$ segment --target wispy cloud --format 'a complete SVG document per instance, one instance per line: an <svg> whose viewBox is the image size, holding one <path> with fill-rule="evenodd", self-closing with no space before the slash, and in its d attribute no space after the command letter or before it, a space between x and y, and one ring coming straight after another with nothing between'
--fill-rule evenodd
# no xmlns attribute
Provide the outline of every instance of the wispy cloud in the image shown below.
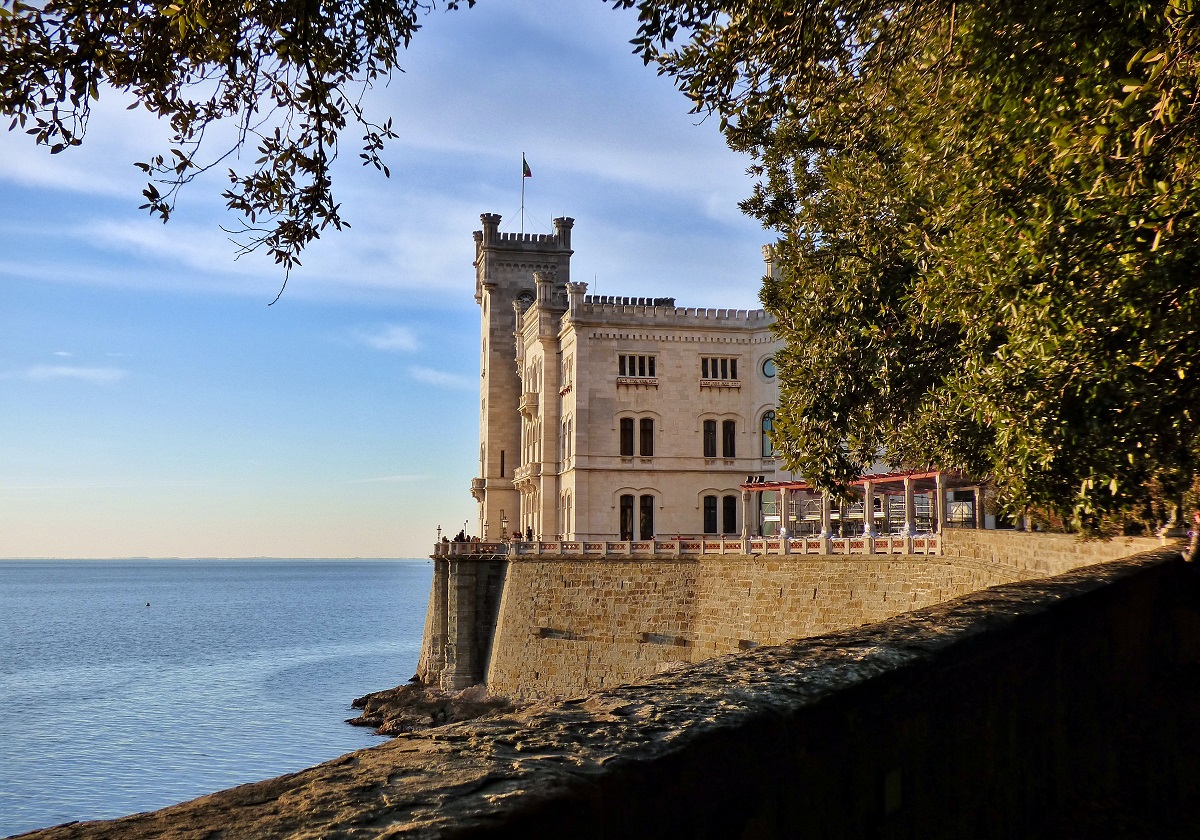
<svg viewBox="0 0 1200 840"><path fill-rule="evenodd" d="M356 334L359 341L375 349L385 351L415 351L420 345L411 329L403 326L391 325L374 331L360 331Z"/></svg>
<svg viewBox="0 0 1200 840"><path fill-rule="evenodd" d="M31 368L25 373L25 378L32 381L45 381L59 379L72 379L84 381L96 384L107 384L119 381L127 377L128 371L118 368L104 367L56 366L37 365Z"/></svg>
<svg viewBox="0 0 1200 840"><path fill-rule="evenodd" d="M375 477L351 480L349 483L355 484L362 483L410 483L425 480L430 477L423 474L403 474L401 475L396 475Z"/></svg>
<svg viewBox="0 0 1200 840"><path fill-rule="evenodd" d="M470 390L476 387L474 381L469 377L421 366L414 366L409 369L411 377L417 381L438 387L465 390Z"/></svg>
<svg viewBox="0 0 1200 840"><path fill-rule="evenodd" d="M53 354L54 356L63 357L70 357L74 354L67 351L63 351L54 351Z"/></svg>

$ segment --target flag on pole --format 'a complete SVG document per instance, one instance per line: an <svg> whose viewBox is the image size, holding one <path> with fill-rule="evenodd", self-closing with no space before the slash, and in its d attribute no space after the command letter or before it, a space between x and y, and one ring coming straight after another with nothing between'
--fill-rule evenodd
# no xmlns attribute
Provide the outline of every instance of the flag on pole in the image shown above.
<svg viewBox="0 0 1200 840"><path fill-rule="evenodd" d="M522 160L523 178L527 178L532 177L532 173L527 163L524 154L522 156Z"/></svg>

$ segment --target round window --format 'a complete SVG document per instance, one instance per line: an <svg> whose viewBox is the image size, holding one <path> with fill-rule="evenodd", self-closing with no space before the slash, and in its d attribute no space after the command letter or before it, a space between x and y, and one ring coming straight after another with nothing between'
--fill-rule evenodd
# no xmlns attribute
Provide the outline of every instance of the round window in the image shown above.
<svg viewBox="0 0 1200 840"><path fill-rule="evenodd" d="M762 372L765 377L769 379L775 378L776 374L776 365L773 358L767 358L762 364Z"/></svg>

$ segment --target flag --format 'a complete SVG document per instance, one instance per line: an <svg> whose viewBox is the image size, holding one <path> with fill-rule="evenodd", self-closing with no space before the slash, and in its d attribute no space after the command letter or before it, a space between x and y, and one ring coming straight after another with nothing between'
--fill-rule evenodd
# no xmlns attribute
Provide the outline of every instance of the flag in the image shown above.
<svg viewBox="0 0 1200 840"><path fill-rule="evenodd" d="M527 163L523 153L522 158L523 178L527 178L532 177L532 173Z"/></svg>

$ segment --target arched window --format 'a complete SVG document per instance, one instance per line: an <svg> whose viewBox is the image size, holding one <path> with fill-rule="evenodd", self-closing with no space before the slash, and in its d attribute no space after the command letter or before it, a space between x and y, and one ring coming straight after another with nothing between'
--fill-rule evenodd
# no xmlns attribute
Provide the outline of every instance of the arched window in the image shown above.
<svg viewBox="0 0 1200 840"><path fill-rule="evenodd" d="M634 453L634 422L632 418L625 417L620 419L619 423L620 433L620 455L623 457L633 457Z"/></svg>
<svg viewBox="0 0 1200 840"><path fill-rule="evenodd" d="M715 420L703 420L703 456L706 458L716 458L717 454L717 425Z"/></svg>
<svg viewBox="0 0 1200 840"><path fill-rule="evenodd" d="M722 457L727 458L734 458L736 451L735 447L736 435L736 423L732 420L724 420L722 423Z"/></svg>
<svg viewBox="0 0 1200 840"><path fill-rule="evenodd" d="M703 532L706 534L717 534L718 516L717 510L718 502L717 495L707 495L703 497Z"/></svg>
<svg viewBox="0 0 1200 840"><path fill-rule="evenodd" d="M775 448L772 439L774 428L775 412L772 410L764 413L761 425L761 457L766 458L774 457L775 453Z"/></svg>
<svg viewBox="0 0 1200 840"><path fill-rule="evenodd" d="M651 418L641 418L640 423L640 455L643 457L652 457L654 453L654 420Z"/></svg>
<svg viewBox="0 0 1200 840"><path fill-rule="evenodd" d="M634 496L631 494L620 495L620 540L625 541L632 540L634 531Z"/></svg>
<svg viewBox="0 0 1200 840"><path fill-rule="evenodd" d="M646 540L653 539L654 533L654 496L648 494L640 496L640 540Z"/></svg>

